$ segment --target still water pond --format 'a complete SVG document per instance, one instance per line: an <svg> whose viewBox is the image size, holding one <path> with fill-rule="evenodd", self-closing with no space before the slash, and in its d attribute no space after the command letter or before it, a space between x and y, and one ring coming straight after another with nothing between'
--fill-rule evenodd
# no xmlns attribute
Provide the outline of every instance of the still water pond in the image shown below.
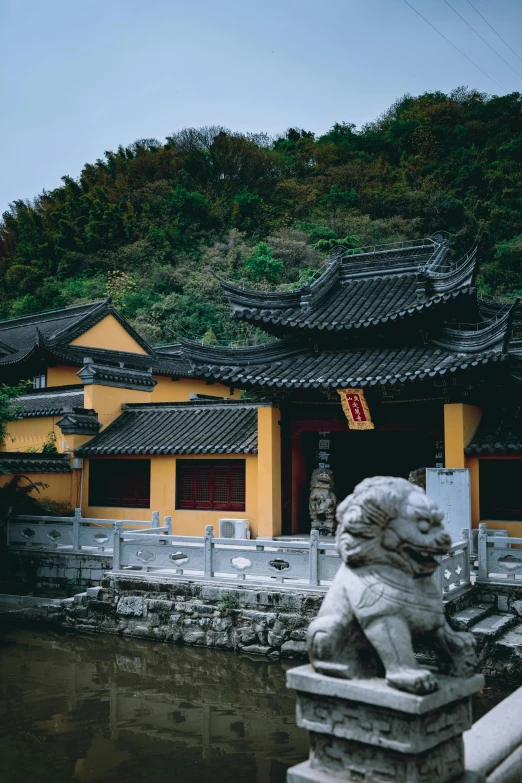
<svg viewBox="0 0 522 783"><path fill-rule="evenodd" d="M295 726L295 697L285 686L285 671L292 665L207 649L180 647L119 638L63 635L52 632L7 629L0 633L0 780L4 783L88 783L96 781L135 783L198 783L205 780L214 783L285 783L287 768L308 756L307 734ZM506 694L488 690L475 701L476 718Z"/></svg>

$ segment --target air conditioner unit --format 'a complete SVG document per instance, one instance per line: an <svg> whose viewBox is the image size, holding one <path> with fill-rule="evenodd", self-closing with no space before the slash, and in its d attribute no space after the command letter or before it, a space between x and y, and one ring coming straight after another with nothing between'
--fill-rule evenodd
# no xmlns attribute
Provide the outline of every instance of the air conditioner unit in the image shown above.
<svg viewBox="0 0 522 783"><path fill-rule="evenodd" d="M249 520L245 519L240 519L224 518L219 520L219 538L238 539L249 539L250 537Z"/></svg>

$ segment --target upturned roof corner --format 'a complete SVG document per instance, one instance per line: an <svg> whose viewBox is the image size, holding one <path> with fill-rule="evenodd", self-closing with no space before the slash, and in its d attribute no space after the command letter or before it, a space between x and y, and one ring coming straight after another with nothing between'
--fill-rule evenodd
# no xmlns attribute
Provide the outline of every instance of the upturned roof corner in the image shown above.
<svg viewBox="0 0 522 783"><path fill-rule="evenodd" d="M324 270L314 282L288 291L260 291L243 288L232 282L221 281L222 289L230 302L232 318L248 321L278 336L298 331L344 331L375 326L390 320L421 316L429 308L446 303L460 296L475 293L474 283L477 265L477 241L466 255L458 261L449 260L450 242L439 235L430 238L403 243L399 246L378 246L354 253L343 248L326 262Z"/></svg>

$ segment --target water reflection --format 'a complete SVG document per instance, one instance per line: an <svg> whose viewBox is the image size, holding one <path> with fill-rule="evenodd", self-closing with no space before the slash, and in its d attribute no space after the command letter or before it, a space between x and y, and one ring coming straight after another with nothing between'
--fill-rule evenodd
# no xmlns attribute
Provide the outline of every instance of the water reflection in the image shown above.
<svg viewBox="0 0 522 783"><path fill-rule="evenodd" d="M50 631L6 630L0 636L0 780L4 783L93 783L103 781L133 783L196 783L212 779L212 783L284 783L287 768L308 756L308 736L295 725L295 695L285 689L285 664L221 651L179 647L121 638L62 635ZM489 688L475 698L475 720L513 689L509 685L505 689Z"/></svg>
<svg viewBox="0 0 522 783"><path fill-rule="evenodd" d="M0 777L3 783L43 783L115 781L158 783L213 780L217 783L249 780L261 783L284 783L287 768L308 756L307 735L295 726L295 697L285 689L285 665L219 651L146 643L128 639L63 635L47 631L7 630L0 636Z"/></svg>

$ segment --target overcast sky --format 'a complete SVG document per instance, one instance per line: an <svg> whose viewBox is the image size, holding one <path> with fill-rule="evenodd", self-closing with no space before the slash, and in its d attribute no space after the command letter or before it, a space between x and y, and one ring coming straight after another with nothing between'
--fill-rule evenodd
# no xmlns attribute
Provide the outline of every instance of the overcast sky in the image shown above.
<svg viewBox="0 0 522 783"><path fill-rule="evenodd" d="M322 134L335 122L354 122L358 127L380 115L399 95L435 90L449 91L462 84L496 95L522 90L522 80L466 26L443 0L408 0L411 4L479 66L487 76L471 64L401 0L0 0L0 44L2 75L0 81L0 213L13 199L29 198L61 184L61 175L78 176L84 163L93 161L106 151L142 138L163 138L180 127L219 124L234 130L276 134L293 125ZM475 6L522 58L522 0L471 0ZM447 0L521 75L522 63L475 12L467 0Z"/></svg>

